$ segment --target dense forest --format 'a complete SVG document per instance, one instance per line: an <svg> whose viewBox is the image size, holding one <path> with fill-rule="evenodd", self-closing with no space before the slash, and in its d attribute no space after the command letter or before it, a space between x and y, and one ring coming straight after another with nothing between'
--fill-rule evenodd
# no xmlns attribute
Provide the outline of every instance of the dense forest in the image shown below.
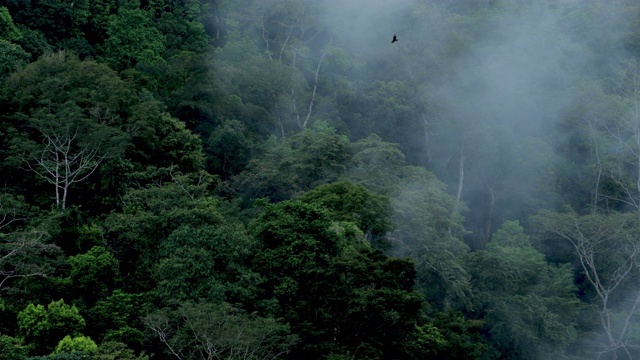
<svg viewBox="0 0 640 360"><path fill-rule="evenodd" d="M640 4L633 0L15 0L0 0L0 360L297 359L357 360L362 359L640 359Z"/></svg>

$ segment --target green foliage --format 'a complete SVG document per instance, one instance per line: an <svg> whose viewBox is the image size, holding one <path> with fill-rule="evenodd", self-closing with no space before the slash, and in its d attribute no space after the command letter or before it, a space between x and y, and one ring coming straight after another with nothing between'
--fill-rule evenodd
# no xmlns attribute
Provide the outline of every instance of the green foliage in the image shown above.
<svg viewBox="0 0 640 360"><path fill-rule="evenodd" d="M162 104L156 101L150 100L141 102L132 107L129 122L138 129L132 137L132 141L135 145L128 155L136 163L143 166L151 165L163 169L170 169L174 171L181 171L185 173L196 172L204 168L204 156L201 138L187 129L184 123L162 111Z"/></svg>
<svg viewBox="0 0 640 360"><path fill-rule="evenodd" d="M394 221L397 229L390 237L395 245L393 252L396 256L409 256L415 259L419 271L418 284L430 305L442 310L454 305L457 309L470 306L471 297L468 273L464 266L462 258L470 249L461 239L465 232L461 213L465 208L454 197L446 193L445 186L432 173L416 167L403 167L397 175L397 183L392 204L395 211Z"/></svg>
<svg viewBox="0 0 640 360"><path fill-rule="evenodd" d="M534 358L542 354L557 353L560 357L566 347L576 339L576 317L581 307L575 293L576 289L568 266L557 266L547 263L543 255L532 247L528 237L517 221L506 222L494 235L486 250L470 254L469 264L473 287L478 291L477 299L481 301L481 307L486 309L486 323L501 352L513 354L523 358Z"/></svg>
<svg viewBox="0 0 640 360"><path fill-rule="evenodd" d="M420 103L416 104L411 101L413 88L405 82L396 80L388 81L377 80L366 84L365 90L352 95L355 103L350 105L357 109L358 117L348 123L354 130L366 134L383 134L387 141L400 143L405 153L411 155L416 149L406 148L419 141L418 136L422 136L422 127L419 121L414 120L419 117Z"/></svg>
<svg viewBox="0 0 640 360"><path fill-rule="evenodd" d="M248 267L250 257L256 244L241 224L223 224L196 227L186 226L180 227L161 243L159 250L160 259L153 270L152 277L158 283L155 292L162 301L168 303L176 301L204 301L212 303L223 302L253 304L258 278Z"/></svg>
<svg viewBox="0 0 640 360"><path fill-rule="evenodd" d="M19 325L22 331L25 335L33 334L35 336L39 336L44 330L46 325L46 309L41 305L37 305L29 304L26 309L21 312L19 316Z"/></svg>
<svg viewBox="0 0 640 360"><path fill-rule="evenodd" d="M35 359L148 359L143 350L154 358L200 359L206 351L221 358L346 359L439 359L636 358L640 341L637 313L638 255L638 107L640 36L640 6L631 1L378 1L368 8L349 1L266 0L227 1L175 0L0 0L0 159L0 359ZM541 208L556 209L566 202L578 211L565 213L541 212L530 223L524 220ZM41 306L62 297L78 305L77 309L58 302ZM60 342L69 352L49 355ZM533 244L526 234L538 230ZM400 42L388 44L394 32Z"/></svg>
<svg viewBox="0 0 640 360"><path fill-rule="evenodd" d="M113 341L125 344L130 348L136 350L143 350L144 335L141 330L143 326L140 315L145 312L145 301L146 295L142 294L134 294L126 293L119 289L115 289L111 296L96 302L95 306L88 310L86 317L87 321L87 328L85 333L95 338L102 338L102 342L109 341Z"/></svg>
<svg viewBox="0 0 640 360"><path fill-rule="evenodd" d="M30 57L30 55L26 52L19 45L13 44L0 38L0 64L2 64L0 68L0 79L3 79L12 73L20 69L26 65Z"/></svg>
<svg viewBox="0 0 640 360"><path fill-rule="evenodd" d="M98 348L97 344L89 337L81 336L72 337L67 335L59 342L54 351L53 354L60 354L78 352L82 352L88 354L95 352Z"/></svg>
<svg viewBox="0 0 640 360"><path fill-rule="evenodd" d="M262 155L249 162L245 171L232 179L231 184L242 198L251 199L267 197L273 201L280 201L292 198L295 194L338 179L346 170L347 164L350 158L349 141L345 136L337 134L336 130L323 123L317 123L311 128L306 129L288 138L279 140L272 138L266 143Z"/></svg>
<svg viewBox="0 0 640 360"><path fill-rule="evenodd" d="M124 344L119 342L109 341L104 341L98 348L91 356L92 360L147 360L150 358L148 356L143 354L135 355L134 351L129 348Z"/></svg>
<svg viewBox="0 0 640 360"><path fill-rule="evenodd" d="M469 320L464 318L463 314L449 310L438 313L433 321L433 325L445 340L444 344L438 342L437 346L434 350L438 353L436 358L449 359L453 360L462 358L475 359L494 359L499 358L499 352L490 346L482 334L483 320Z"/></svg>
<svg viewBox="0 0 640 360"><path fill-rule="evenodd" d="M44 232L33 229L13 232L8 234L0 233L0 268L5 269L0 274L0 289L5 290L11 288L20 288L28 278L37 277L45 277L51 274L60 264L61 249L55 245L47 243L47 237ZM11 212L3 214L4 219L12 221L21 219L19 218L10 218L15 215L19 216L21 208L9 208ZM9 206L11 204L4 201L3 205ZM4 224L9 229L10 221Z"/></svg>
<svg viewBox="0 0 640 360"><path fill-rule="evenodd" d="M73 8L69 6L66 2L59 0L52 0L21 9L22 14L15 14L25 16L28 20L30 28L40 30L50 44L52 44L70 36L72 31L72 26Z"/></svg>
<svg viewBox="0 0 640 360"><path fill-rule="evenodd" d="M208 45L208 38L205 32L204 26L199 22L195 21L191 21L182 14L175 12L162 12L160 16L153 21L153 27L159 30L164 37L167 50L166 58L183 51L198 52L202 52L209 50Z"/></svg>
<svg viewBox="0 0 640 360"><path fill-rule="evenodd" d="M20 112L32 116L47 106L51 106L53 110L67 106L71 103L77 105L84 116L91 119L117 123L121 122L120 116L124 106L132 102L132 88L119 78L115 72L105 65L92 61L80 61L76 55L62 51L44 57L30 64L20 72L7 81L7 89L10 93L10 100L17 105Z"/></svg>
<svg viewBox="0 0 640 360"><path fill-rule="evenodd" d="M81 182L91 175L104 159L108 157L117 157L123 143L124 137L117 130L83 119L77 107L71 106L58 109L55 115L38 112L34 115L31 131L40 132L41 137L33 140L27 138L23 138L14 143L15 152L21 157L31 171L36 173L38 177L53 185L55 189L56 207L63 209L67 206L71 184Z"/></svg>
<svg viewBox="0 0 640 360"><path fill-rule="evenodd" d="M52 185L56 206L64 210L68 202L72 186L85 181L105 161L121 156L128 142L126 133L118 127L123 123L121 115L130 101L131 89L107 66L91 61L81 61L75 56L63 51L45 56L11 76L6 83L6 89L10 95L8 101L14 112L10 117L14 130L11 152L14 166L21 167L34 173L36 178Z"/></svg>
<svg viewBox="0 0 640 360"><path fill-rule="evenodd" d="M398 144L386 142L377 135L373 134L350 145L352 146L353 156L348 166L348 177L355 182L363 185L368 189L378 194L390 195L395 191L398 184L398 175L402 172L402 168L405 164L405 156L398 148Z"/></svg>
<svg viewBox="0 0 640 360"><path fill-rule="evenodd" d="M557 241L565 241L571 244L578 262L580 277L584 287L581 291L593 306L590 313L595 314L595 307L598 307L599 328L606 336L591 342L590 346L612 357L625 353L623 356L635 357L635 348L640 340L631 329L637 327L637 321L632 315L635 311L640 298L635 290L640 268L637 233L639 224L636 212L580 215L570 210L563 213L544 211L533 217L533 221L541 237ZM597 326L595 321L588 326ZM623 339L619 341L611 339Z"/></svg>
<svg viewBox="0 0 640 360"><path fill-rule="evenodd" d="M253 154L254 140L248 134L246 126L239 121L235 120L229 120L214 129L211 134L206 143L207 152L210 159L210 166L215 174L219 174L223 180L227 180L231 177L240 173L247 165Z"/></svg>
<svg viewBox="0 0 640 360"><path fill-rule="evenodd" d="M91 44L102 44L107 36L107 33L111 19L111 15L116 14L119 6L118 1L114 0L102 0L100 1L86 1L87 11L90 15L86 24L82 24L80 29Z"/></svg>
<svg viewBox="0 0 640 360"><path fill-rule="evenodd" d="M331 353L327 356L327 360L354 360L356 359L352 356L348 354L339 354Z"/></svg>
<svg viewBox="0 0 640 360"><path fill-rule="evenodd" d="M139 325L136 320L137 316L141 310L140 308L142 300L140 295L129 294L117 288L109 297L99 300L90 310L88 315L91 322L91 327L96 327L103 332L109 329L117 329L129 326Z"/></svg>
<svg viewBox="0 0 640 360"><path fill-rule="evenodd" d="M41 305L36 305L30 304L18 314L18 324L20 333L26 342L31 345L33 354L42 354L51 352L58 343L67 335L78 336L86 324L75 305L70 306L65 304L63 299L49 303L46 309Z"/></svg>
<svg viewBox="0 0 640 360"><path fill-rule="evenodd" d="M5 40L9 42L14 42L20 39L22 36L21 32L17 26L14 23L10 13L8 9L4 6L0 6L0 40Z"/></svg>
<svg viewBox="0 0 640 360"><path fill-rule="evenodd" d="M442 349L446 346L447 342L442 333L436 327L429 323L427 323L420 326L416 325L413 335L410 341L407 342L406 346L412 354L413 358L428 359L437 358L439 353L445 353ZM440 354L440 356L445 356L444 354Z"/></svg>
<svg viewBox="0 0 640 360"><path fill-rule="evenodd" d="M294 201L285 201L279 204L267 205L253 224L252 231L259 243L259 250L256 255L254 267L257 271L268 279L266 284L278 298L286 299L301 290L305 286L298 282L320 269L325 268L330 264L331 258L337 255L342 245L338 236L332 229L332 222L327 214L315 205Z"/></svg>
<svg viewBox="0 0 640 360"><path fill-rule="evenodd" d="M268 134L278 130L280 136L302 129L298 126L298 118L306 116L303 112L305 108L293 110L297 101L302 104L308 100L301 94L308 94L308 84L300 70L287 64L264 57L257 46L252 41L243 38L228 42L219 52L216 57L220 73L225 74L225 77L217 77L221 87L225 92L239 96L242 104L251 105L254 113L261 115L258 123L247 123L257 132L261 134Z"/></svg>
<svg viewBox="0 0 640 360"><path fill-rule="evenodd" d="M103 339L103 343L114 343L121 344L127 349L140 351L144 348L145 338L145 334L140 330L126 326L116 330L110 330L106 332ZM138 315L136 318L136 322L140 322Z"/></svg>
<svg viewBox="0 0 640 360"><path fill-rule="evenodd" d="M42 32L26 27L21 27L21 31L22 35L21 39L17 42L30 56L29 60L33 61L41 56L50 52L53 50L52 46L49 44L42 33Z"/></svg>
<svg viewBox="0 0 640 360"><path fill-rule="evenodd" d="M11 15L6 7L0 6L0 81L10 74L18 70L28 63L30 56L20 45L15 43L22 38L22 33L18 27L13 22Z"/></svg>
<svg viewBox="0 0 640 360"><path fill-rule="evenodd" d="M99 246L91 248L87 253L69 257L66 262L71 266L70 277L73 283L74 287L88 303L93 303L98 299L102 298L108 295L115 286L115 281L118 277L118 261L106 248Z"/></svg>
<svg viewBox="0 0 640 360"><path fill-rule="evenodd" d="M28 358L31 360L90 360L92 359L91 355L87 354L83 352L74 352L72 353L53 354L48 356L37 356Z"/></svg>
<svg viewBox="0 0 640 360"><path fill-rule="evenodd" d="M20 344L19 340L3 334L0 337L0 360L23 360L27 358L28 348Z"/></svg>
<svg viewBox="0 0 640 360"><path fill-rule="evenodd" d="M347 170L347 164L351 157L349 149L350 145L347 137L338 133L335 129L323 122L317 122L312 127L290 137L288 141L293 151L297 153L297 159L294 168L305 188L312 188L324 183L333 182Z"/></svg>
<svg viewBox="0 0 640 360"><path fill-rule="evenodd" d="M423 296L414 290L415 278L415 267L411 261L388 257L378 250L361 249L356 252L345 252L336 258L327 270L316 274L316 281L307 281L297 302L293 307L297 312L292 320L294 328L300 327L300 334L304 344L299 354L308 354L312 357L339 349L344 352L352 352L356 358L369 359L396 357L408 358L411 351L405 344L414 335L415 324L423 305Z"/></svg>
<svg viewBox="0 0 640 360"><path fill-rule="evenodd" d="M120 269L123 276L124 289L134 293L152 288L150 275L153 265L158 259L159 244L179 227L189 225L197 226L219 224L222 220L217 208L217 203L215 199L207 197L207 189L213 178L204 172L186 175L150 169L151 176L160 178L161 186L153 184L146 188L129 191L124 198L126 205L121 213L113 213L108 216L105 223L109 236L113 238L113 246L116 252L124 255L120 258Z"/></svg>
<svg viewBox="0 0 640 360"><path fill-rule="evenodd" d="M283 141L279 141L272 137L264 144L264 150L260 156L251 160L244 171L237 176L231 179L230 187L238 193L238 196L248 203L253 199L266 198L276 202L292 198L295 193L300 191L300 187L297 174L293 171L293 165L296 161L294 151Z"/></svg>
<svg viewBox="0 0 640 360"><path fill-rule="evenodd" d="M109 25L107 31L108 37L105 41L105 52L104 57L106 62L113 68L119 71L134 67L137 63L154 63L163 62L163 54L166 49L165 40L162 34L157 29L152 26L149 14L141 10L125 9L120 9L117 15L110 16Z"/></svg>
<svg viewBox="0 0 640 360"><path fill-rule="evenodd" d="M329 215L315 205L300 202L287 201L266 206L253 224L252 229L261 246L255 257L255 268L265 279L263 286L267 294L272 295L278 300L280 309L278 313L291 323L292 330L301 337L301 345L293 353L293 357L312 358L338 351L352 351L360 358L375 358L401 352L403 339L413 331L415 319L422 305L422 297L413 291L415 270L411 262L387 257L380 252L366 247L347 246L347 239L343 238L336 232Z"/></svg>
<svg viewBox="0 0 640 360"><path fill-rule="evenodd" d="M389 247L385 235L394 228L391 219L393 210L387 197L370 193L364 186L342 181L320 186L307 192L300 197L301 201L320 205L328 211L334 221L353 222L364 233L369 241L379 247Z"/></svg>

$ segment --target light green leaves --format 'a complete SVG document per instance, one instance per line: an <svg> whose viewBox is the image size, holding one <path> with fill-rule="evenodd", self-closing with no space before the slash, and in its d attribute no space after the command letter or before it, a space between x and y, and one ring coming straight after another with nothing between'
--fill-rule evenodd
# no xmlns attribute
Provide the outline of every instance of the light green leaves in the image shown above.
<svg viewBox="0 0 640 360"><path fill-rule="evenodd" d="M48 354L65 336L70 335L77 336L86 325L85 321L79 312L75 305L69 306L61 299L49 304L46 309L41 305L36 305L30 304L22 311L18 315L18 324L19 330L25 341L33 346L33 353L40 355Z"/></svg>
<svg viewBox="0 0 640 360"><path fill-rule="evenodd" d="M97 351L98 347L96 343L88 337L82 336L70 337L72 336L67 335L59 342L54 351L53 354L62 354L76 352L92 353Z"/></svg>

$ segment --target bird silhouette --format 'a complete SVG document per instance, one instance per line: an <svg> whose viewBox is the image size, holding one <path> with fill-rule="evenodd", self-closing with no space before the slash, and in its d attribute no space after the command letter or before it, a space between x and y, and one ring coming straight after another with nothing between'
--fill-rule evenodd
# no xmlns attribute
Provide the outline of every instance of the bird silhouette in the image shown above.
<svg viewBox="0 0 640 360"><path fill-rule="evenodd" d="M392 42L390 43L393 43L399 40L397 38L395 33L393 36Z"/></svg>

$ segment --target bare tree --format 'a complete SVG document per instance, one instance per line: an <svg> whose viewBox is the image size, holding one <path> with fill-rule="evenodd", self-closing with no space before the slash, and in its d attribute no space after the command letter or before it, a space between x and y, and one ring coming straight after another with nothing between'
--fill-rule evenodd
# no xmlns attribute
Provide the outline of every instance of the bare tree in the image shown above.
<svg viewBox="0 0 640 360"><path fill-rule="evenodd" d="M616 360L621 353L625 358L633 359L630 349L640 344L630 344L629 335L634 325L634 317L640 309L640 290L634 280L639 275L640 265L640 228L636 213L616 214L594 214L580 216L573 212L561 214L550 212L544 212L536 217L536 221L547 236L563 239L572 244L586 278L594 290L599 308L600 323L606 339L604 346L599 351L600 355L607 354Z"/></svg>
<svg viewBox="0 0 640 360"><path fill-rule="evenodd" d="M582 115L586 136L589 140L594 173L594 187L593 202L594 212L602 200L623 204L636 211L640 211L640 70L635 63L630 63L625 67L618 83L614 85L615 91L606 94L600 89L595 89L588 87L585 102L589 105ZM603 192L601 186L606 180L615 185L615 191Z"/></svg>
<svg viewBox="0 0 640 360"><path fill-rule="evenodd" d="M34 173L40 178L53 185L55 204L62 210L68 205L70 189L91 176L107 158L117 155L124 151L126 136L124 130L130 122L122 119L120 115L124 113L131 97L130 87L126 84L107 66L90 60L82 61L75 55L62 51L44 56L17 74L7 86L10 101L20 110L10 116L14 121L11 131L16 131L10 138L10 159L15 165Z"/></svg>
<svg viewBox="0 0 640 360"><path fill-rule="evenodd" d="M78 109L72 106L57 114L49 113L36 115L30 122L33 129L37 131L38 136L33 139L23 138L13 145L20 149L23 163L26 169L32 171L40 177L54 186L56 206L61 209L66 209L69 192L72 186L85 180L94 173L105 159L115 156L122 150L121 144L122 136L117 130L101 123L95 119L88 119L79 113Z"/></svg>
<svg viewBox="0 0 640 360"><path fill-rule="evenodd" d="M605 343L598 353L614 359L621 357L631 359L635 356L633 348L639 346L629 336L633 327L637 326L637 318L640 308L640 289L636 281L640 273L640 70L636 63L630 62L622 68L618 78L608 85L606 91L597 83L587 83L581 88L584 104L588 104L581 112L583 137L589 145L593 183L590 215L580 216L574 212L562 214L546 212L537 218L544 232L552 237L566 240L573 246L586 280L594 291L599 309L599 316ZM616 213L611 209L622 209L626 213Z"/></svg>
<svg viewBox="0 0 640 360"><path fill-rule="evenodd" d="M10 226L25 220L27 219L27 216L25 215L26 207L24 203L22 203L9 194L0 194L0 231Z"/></svg>
<svg viewBox="0 0 640 360"><path fill-rule="evenodd" d="M0 234L0 290L5 289L10 280L18 278L37 277L48 277L55 269L56 257L62 253L61 249L53 244L47 244L43 241L46 233L36 230L18 232L7 234Z"/></svg>
<svg viewBox="0 0 640 360"><path fill-rule="evenodd" d="M78 129L72 131L60 133L40 131L43 138L43 148L39 156L30 161L26 161L28 167L37 174L55 187L55 193L56 205L62 209L66 208L67 196L71 185L83 181L95 171L106 156L106 154L99 154L101 142L98 142L91 147L74 149L75 142L77 141Z"/></svg>
<svg viewBox="0 0 640 360"><path fill-rule="evenodd" d="M57 246L44 243L45 233L36 230L16 231L18 225L25 222L28 218L29 208L20 199L7 194L0 194L0 290L5 289L12 279L32 277L46 277L55 270L55 258L62 252Z"/></svg>
<svg viewBox="0 0 640 360"><path fill-rule="evenodd" d="M224 303L222 304L185 304L175 311L169 312L157 312L148 316L145 321L147 326L154 332L165 346L168 353L179 360L195 359L210 360L220 359L237 360L248 360L277 359L287 352L288 348L296 338L286 334L288 330L286 326L279 324L274 319L258 317Z"/></svg>

